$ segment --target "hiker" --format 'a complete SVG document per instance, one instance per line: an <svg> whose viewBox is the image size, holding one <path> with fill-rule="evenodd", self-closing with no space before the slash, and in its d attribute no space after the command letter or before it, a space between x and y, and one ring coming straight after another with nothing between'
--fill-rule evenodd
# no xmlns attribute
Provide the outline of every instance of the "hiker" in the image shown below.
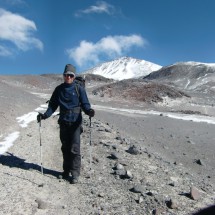
<svg viewBox="0 0 215 215"><path fill-rule="evenodd" d="M80 148L80 137L81 131L82 115L81 110L90 117L92 117L95 115L95 111L92 109L88 99L87 94L84 88L76 83L75 78L76 74L76 70L74 66L68 63L65 67L63 74L64 79L64 83L63 83L56 87L53 93L49 102L48 108L44 114L40 113L37 116L37 121L39 122L49 117L55 112L58 107L60 107L60 112L58 122L60 126L60 138L62 145L61 149L63 156L63 171L61 176L59 177L68 180L70 179L70 172L72 176L71 183L78 183L78 178L80 174L81 161Z"/></svg>

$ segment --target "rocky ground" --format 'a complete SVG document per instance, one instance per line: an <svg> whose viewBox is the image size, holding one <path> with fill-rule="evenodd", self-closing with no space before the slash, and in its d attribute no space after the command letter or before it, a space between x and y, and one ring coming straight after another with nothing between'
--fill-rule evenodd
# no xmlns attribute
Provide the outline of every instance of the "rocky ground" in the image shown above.
<svg viewBox="0 0 215 215"><path fill-rule="evenodd" d="M5 98L4 90L11 94L11 91L7 91L10 80L6 79L5 86L1 83L1 98L1 115L2 131L1 140L5 137L6 132L19 131L20 135L11 148L7 152L0 156L0 174L1 194L0 201L1 209L0 214L121 214L160 214L179 215L192 214L200 209L213 204L215 199L214 142L214 124L200 123L169 118L162 115L141 115L137 113L129 113L121 112L119 108L136 109L150 108L149 106L121 101L117 102L109 98L106 103L100 98L91 94L95 84L91 82L87 87L90 100L96 111L96 115L92 120L91 128L88 116L84 116L84 132L82 136L82 169L79 184L73 185L66 181L57 179L62 169L62 157L60 148L59 129L56 116L43 121L41 129L35 121L31 122L26 128L19 127L16 122L16 117L32 111L47 100L29 92L50 93L50 87L44 84L44 88L24 88L16 85L12 95L17 103L24 93L22 105L12 104ZM41 160L43 164L43 175L41 171ZM10 123L10 129L3 119ZM42 148L40 144L40 136L41 134ZM8 106L8 113L4 112ZM118 110L110 109L114 107ZM161 110L166 109L162 106Z"/></svg>
<svg viewBox="0 0 215 215"><path fill-rule="evenodd" d="M177 99L175 98L188 97L190 96L181 91L169 86L154 82L148 82L144 81L141 79L127 79L129 80L124 80L122 81L104 85L100 87L98 87L94 90L92 92L93 95L97 95L101 97L105 97L114 98L119 100L120 99L131 100L139 102L153 103L162 102L164 97L168 96L170 98Z"/></svg>

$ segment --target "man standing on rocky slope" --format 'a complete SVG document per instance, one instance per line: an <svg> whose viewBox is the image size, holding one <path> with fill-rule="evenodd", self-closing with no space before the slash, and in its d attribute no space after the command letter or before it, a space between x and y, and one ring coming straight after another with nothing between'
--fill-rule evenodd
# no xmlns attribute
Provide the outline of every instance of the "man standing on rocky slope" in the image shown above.
<svg viewBox="0 0 215 215"><path fill-rule="evenodd" d="M37 121L39 122L43 119L47 119L49 117L60 107L60 114L58 122L60 126L60 139L62 143L62 147L61 148L63 156L63 172L60 177L64 179L69 180L69 174L71 173L72 177L71 179L71 183L78 183L78 178L80 174L81 161L80 148L80 137L81 131L82 115L81 110L83 110L85 114L89 115L89 117L93 117L95 115L95 111L91 107L85 89L79 85L75 82L76 70L74 66L68 63L65 67L63 75L65 82L56 87L53 93L49 102L48 108L44 114L39 113L37 117Z"/></svg>

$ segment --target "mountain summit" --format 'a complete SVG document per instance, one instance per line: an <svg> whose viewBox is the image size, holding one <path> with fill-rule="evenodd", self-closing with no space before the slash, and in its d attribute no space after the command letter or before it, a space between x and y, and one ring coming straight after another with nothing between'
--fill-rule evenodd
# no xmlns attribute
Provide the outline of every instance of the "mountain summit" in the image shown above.
<svg viewBox="0 0 215 215"><path fill-rule="evenodd" d="M87 71L86 73L95 74L103 76L107 78L115 79L116 80L120 80L132 78L136 78L150 74L151 72L159 70L162 66L147 61L133 58L129 57L123 57L116 60L104 63L92 69Z"/></svg>

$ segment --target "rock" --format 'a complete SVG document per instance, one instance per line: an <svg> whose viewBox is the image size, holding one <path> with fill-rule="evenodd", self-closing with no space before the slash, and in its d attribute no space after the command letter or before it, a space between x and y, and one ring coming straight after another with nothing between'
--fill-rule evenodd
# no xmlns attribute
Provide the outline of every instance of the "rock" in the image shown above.
<svg viewBox="0 0 215 215"><path fill-rule="evenodd" d="M124 170L125 169L123 165L119 163L116 163L115 167L113 167L117 170Z"/></svg>
<svg viewBox="0 0 215 215"><path fill-rule="evenodd" d="M118 136L114 139L118 140L122 140L123 139L119 136Z"/></svg>
<svg viewBox="0 0 215 215"><path fill-rule="evenodd" d="M93 155L93 159L92 157L94 163L98 163L99 161L99 159L94 156Z"/></svg>
<svg viewBox="0 0 215 215"><path fill-rule="evenodd" d="M195 186L191 187L190 192L190 197L194 200L198 200L200 198L200 194L199 190L195 187L193 187Z"/></svg>
<svg viewBox="0 0 215 215"><path fill-rule="evenodd" d="M112 148L116 150L117 148L117 146L116 145L112 145Z"/></svg>
<svg viewBox="0 0 215 215"><path fill-rule="evenodd" d="M167 206L171 209L177 209L178 208L176 200L172 199L171 198L168 202L167 200Z"/></svg>
<svg viewBox="0 0 215 215"><path fill-rule="evenodd" d="M203 160L198 159L194 161L196 162L196 163L200 165L204 165L205 164L201 161Z"/></svg>
<svg viewBox="0 0 215 215"><path fill-rule="evenodd" d="M110 145L107 143L103 143L103 146L110 148Z"/></svg>
<svg viewBox="0 0 215 215"><path fill-rule="evenodd" d="M38 209L47 209L48 208L48 204L44 201L40 199L36 199L35 201L38 205Z"/></svg>
<svg viewBox="0 0 215 215"><path fill-rule="evenodd" d="M190 140L187 141L187 142L194 145L196 143L194 141Z"/></svg>
<svg viewBox="0 0 215 215"><path fill-rule="evenodd" d="M105 132L111 133L111 129L109 129L105 128Z"/></svg>
<svg viewBox="0 0 215 215"><path fill-rule="evenodd" d="M154 210L153 208L152 214L155 215L159 215L164 214L165 210L164 208L155 208Z"/></svg>
<svg viewBox="0 0 215 215"><path fill-rule="evenodd" d="M130 148L126 151L129 153L135 155L140 154L140 152L134 144L133 146L129 147Z"/></svg>
<svg viewBox="0 0 215 215"><path fill-rule="evenodd" d="M95 194L95 190L91 190L91 194Z"/></svg>
<svg viewBox="0 0 215 215"><path fill-rule="evenodd" d="M124 137L121 141L121 144L126 144L127 145L128 144L128 140L125 138Z"/></svg>
<svg viewBox="0 0 215 215"><path fill-rule="evenodd" d="M175 186L175 182L170 182L169 185L173 187Z"/></svg>
<svg viewBox="0 0 215 215"><path fill-rule="evenodd" d="M130 170L127 170L126 173L126 177L130 179L133 178L133 175Z"/></svg>
<svg viewBox="0 0 215 215"><path fill-rule="evenodd" d="M101 141L100 139L99 144L106 146L105 145L105 144L102 139Z"/></svg>
<svg viewBox="0 0 215 215"><path fill-rule="evenodd" d="M106 195L102 192L98 194L98 197L102 197L102 198Z"/></svg>
<svg viewBox="0 0 215 215"><path fill-rule="evenodd" d="M130 190L131 192L138 193L143 193L144 189L143 188L141 185L136 185L131 189Z"/></svg>
<svg viewBox="0 0 215 215"><path fill-rule="evenodd" d="M139 204L143 202L144 200L143 196L141 195L139 198L138 202Z"/></svg>
<svg viewBox="0 0 215 215"><path fill-rule="evenodd" d="M153 196L153 193L150 191L146 193L148 196Z"/></svg>
<svg viewBox="0 0 215 215"><path fill-rule="evenodd" d="M152 214L155 215L159 215L159 210L157 209L153 209Z"/></svg>
<svg viewBox="0 0 215 215"><path fill-rule="evenodd" d="M117 175L122 176L126 176L126 170L122 169L118 170L116 170L113 172Z"/></svg>
<svg viewBox="0 0 215 215"><path fill-rule="evenodd" d="M119 159L119 155L115 152L112 152L109 157L111 159Z"/></svg>

